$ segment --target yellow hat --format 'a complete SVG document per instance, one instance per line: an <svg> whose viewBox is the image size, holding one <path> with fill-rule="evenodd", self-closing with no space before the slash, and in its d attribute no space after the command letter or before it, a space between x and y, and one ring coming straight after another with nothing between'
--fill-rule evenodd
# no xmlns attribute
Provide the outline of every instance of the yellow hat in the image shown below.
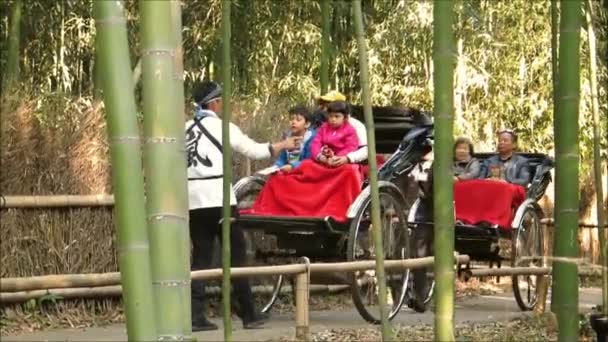
<svg viewBox="0 0 608 342"><path fill-rule="evenodd" d="M318 96L318 100L322 100L327 102L340 101L346 101L346 97L341 93L339 91L333 90L326 94L319 97Z"/></svg>

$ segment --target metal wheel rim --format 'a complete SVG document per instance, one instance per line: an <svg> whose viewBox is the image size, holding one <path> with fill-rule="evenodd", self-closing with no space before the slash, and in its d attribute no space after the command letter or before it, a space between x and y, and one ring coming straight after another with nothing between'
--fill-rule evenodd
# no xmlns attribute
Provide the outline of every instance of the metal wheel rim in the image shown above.
<svg viewBox="0 0 608 342"><path fill-rule="evenodd" d="M387 318L392 319L398 313L405 299L411 271L407 270L402 273L402 279L400 282L401 291L398 297L398 302L393 297L393 304ZM371 209L371 201L368 199L362 209L363 214L357 215L356 224L360 228L364 215L364 213ZM400 217L403 223L405 235L407 233L407 221L402 210ZM400 251L401 259L407 258L407 246L404 244ZM352 261L357 259L356 253L358 244L355 241L355 247L351 252L350 257ZM362 291L361 287L358 287L359 294L363 301L369 297ZM393 286L388 285L389 281L387 281L387 292L390 292L391 296L394 296ZM359 229L357 229L352 237L357 242L359 235ZM383 197L393 198L391 196L385 193L380 193L381 200ZM358 279L357 272L353 272L354 279ZM386 247L384 236L383 237L383 247ZM377 296L374 290L374 295L371 297L377 299ZM370 305L365 303L363 304L367 307ZM382 208L382 201L381 203L381 210ZM385 248L385 255L387 251ZM375 269L374 271L374 278L375 276ZM370 310L365 309L369 312Z"/></svg>
<svg viewBox="0 0 608 342"><path fill-rule="evenodd" d="M283 275L279 275L274 285L273 286L273 291L270 299L266 305L260 310L263 313L267 313L272 307L278 298L280 294L284 280L284 276Z"/></svg>
<svg viewBox="0 0 608 342"><path fill-rule="evenodd" d="M530 266L543 267L545 262L542 257L544 237L543 236L539 217L536 212L536 208L529 206L526 211L522 220L522 225L518 230L516 236L514 250L514 266L520 266L520 262L519 258L523 257L526 258L539 259L541 260L530 260ZM538 303L538 276L530 275L526 276L513 276L514 281L520 298L528 310L532 308ZM530 217L532 223L529 228L524 227L525 217ZM532 233L531 237L528 237L525 242L523 234L529 234ZM530 253L530 246L534 248L534 252ZM522 256L522 249L527 253ZM523 262L528 262L524 258ZM522 282L524 286L522 289Z"/></svg>

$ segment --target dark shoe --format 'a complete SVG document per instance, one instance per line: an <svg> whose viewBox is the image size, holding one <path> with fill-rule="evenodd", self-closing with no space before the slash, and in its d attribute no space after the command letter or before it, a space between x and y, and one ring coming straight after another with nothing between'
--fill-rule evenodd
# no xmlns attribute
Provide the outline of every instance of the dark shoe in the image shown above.
<svg viewBox="0 0 608 342"><path fill-rule="evenodd" d="M253 319L243 320L243 328L246 329L257 329L262 328L263 324L268 321L269 317L268 314L257 314Z"/></svg>
<svg viewBox="0 0 608 342"><path fill-rule="evenodd" d="M425 304L413 298L410 298L407 303L407 306L411 309L412 309L418 313L422 313L426 312L427 308L427 304L426 306Z"/></svg>
<svg viewBox="0 0 608 342"><path fill-rule="evenodd" d="M204 319L196 322L192 322L192 331L194 332L203 331L207 331L218 330L218 326L215 324L207 320L208 319Z"/></svg>

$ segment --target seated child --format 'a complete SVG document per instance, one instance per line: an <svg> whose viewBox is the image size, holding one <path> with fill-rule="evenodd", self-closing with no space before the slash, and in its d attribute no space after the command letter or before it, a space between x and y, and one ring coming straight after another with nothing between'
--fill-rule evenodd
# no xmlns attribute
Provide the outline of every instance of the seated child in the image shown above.
<svg viewBox="0 0 608 342"><path fill-rule="evenodd" d="M345 157L349 153L358 149L359 145L358 137L355 129L348 121L350 114L350 107L345 101L335 101L328 104L327 110L328 114L328 118L326 122L322 124L311 144L311 151L312 157L320 163L332 167L338 166L336 157Z"/></svg>
<svg viewBox="0 0 608 342"><path fill-rule="evenodd" d="M297 167L302 161L311 157L310 145L315 134L316 130L310 127L311 114L305 105L299 105L289 109L290 121L290 130L287 136L293 136L302 137L302 142L299 148L288 150L283 150L278 159L274 165L284 172L288 172Z"/></svg>

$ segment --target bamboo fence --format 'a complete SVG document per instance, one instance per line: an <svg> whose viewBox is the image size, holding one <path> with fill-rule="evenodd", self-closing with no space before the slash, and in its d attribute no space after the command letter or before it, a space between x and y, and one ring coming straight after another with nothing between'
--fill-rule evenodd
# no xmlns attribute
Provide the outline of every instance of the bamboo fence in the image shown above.
<svg viewBox="0 0 608 342"><path fill-rule="evenodd" d="M84 207L97 207L114 206L114 196L110 194L99 194L95 195L58 195L36 196L0 196L0 209L25 208L53 208Z"/></svg>
<svg viewBox="0 0 608 342"><path fill-rule="evenodd" d="M24 302L30 300L36 300L46 297L60 299L78 299L101 298L120 297L122 294L122 285L113 285L111 286L85 287L71 288L59 288L14 292L7 292L0 293L0 303L7 304ZM310 285L309 289L311 293L325 293L334 294L348 289L349 285L316 285ZM255 294L270 294L274 289L271 285L265 286L252 286L252 292ZM217 295L221 294L221 289L217 286L205 288L205 292L209 295ZM296 291L288 285L284 285L281 290L282 293L288 293Z"/></svg>
<svg viewBox="0 0 608 342"><path fill-rule="evenodd" d="M296 292L295 337L299 340L309 340L310 335L309 322L310 273L339 272L349 272L375 269L376 265L374 260L365 261L334 263L320 263L310 264L307 258L303 258L305 262L301 264L253 267L244 267L232 268L230 274L232 278L255 276L288 275L295 275L296 283L295 294ZM105 295L113 295L122 289L116 284L111 283L120 283L120 275L115 273L99 274L58 275L22 278L10 278L0 279L0 299L13 300L26 298L27 293L22 292L29 290L43 296L51 293L50 288L58 295L62 294L70 296L77 291L80 296L91 298L96 291ZM434 257L424 257L426 258L384 261L385 269L411 269L431 266L434 262ZM191 272L191 279L217 279L223 277L223 269L212 269ZM464 264L470 261L468 255L455 255L455 263ZM94 288L82 286L91 282L104 285L94 290ZM73 285L80 285L82 288L72 289ZM59 290L53 286L60 286Z"/></svg>
<svg viewBox="0 0 608 342"><path fill-rule="evenodd" d="M71 274L13 278L0 278L0 293L55 289L102 287L120 285L120 273L115 271L110 273L84 274ZM231 268L232 278L259 276L286 275L293 275L306 272L308 266L311 273L351 272L371 269L375 269L375 260L334 263L315 263L308 265L300 264ZM397 269L411 269L431 266L435 260L432 256L423 258L400 260L387 260L384 264L386 270ZM198 280L220 279L223 274L222 269L210 269L191 272L191 279ZM456 258L458 263L468 263L469 257L465 255L460 255Z"/></svg>

